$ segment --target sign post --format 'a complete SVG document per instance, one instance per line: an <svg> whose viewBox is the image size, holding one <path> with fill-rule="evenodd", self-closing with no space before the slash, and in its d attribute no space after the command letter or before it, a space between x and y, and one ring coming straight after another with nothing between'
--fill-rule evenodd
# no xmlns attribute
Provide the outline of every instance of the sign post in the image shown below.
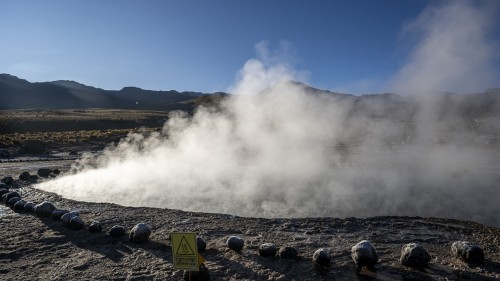
<svg viewBox="0 0 500 281"><path fill-rule="evenodd" d="M184 233L176 232L171 232L171 240L173 260L174 268L181 270L194 271L199 271L199 257L197 248L196 237L195 233L182 232Z"/></svg>

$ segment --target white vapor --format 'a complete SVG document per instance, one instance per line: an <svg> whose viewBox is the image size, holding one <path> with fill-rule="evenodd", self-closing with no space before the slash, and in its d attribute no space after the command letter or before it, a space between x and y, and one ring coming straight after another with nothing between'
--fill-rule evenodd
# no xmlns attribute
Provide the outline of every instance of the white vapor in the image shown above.
<svg viewBox="0 0 500 281"><path fill-rule="evenodd" d="M65 197L79 200L115 203L132 206L147 206L260 217L353 216L402 215L435 216L474 220L498 226L500 214L496 199L500 197L499 150L481 143L474 131L466 128L455 130L450 129L464 120L458 118L432 119L436 124L429 129L431 119L421 118L422 112L407 112L405 120L386 117L373 118L373 114L382 104L367 99L367 110L361 110L355 98L332 94L315 92L302 84L289 81L305 79L300 72L292 71L287 64L276 62L261 44L261 58L249 60L240 72L231 94L217 109L200 107L192 117L182 113L173 113L161 132L150 136L130 135L115 147L108 147L100 157L86 156L75 167L77 173L39 184L37 188L58 193ZM429 77L429 87L422 88L413 73L423 80L432 61L418 62L420 55L433 46L430 39L422 41L409 64L402 69L394 83L395 87L408 92L414 89L422 91L445 87L452 81L481 83L482 79L465 70L439 71L445 82ZM467 4L453 2L438 9L452 9L453 13L431 24L443 25L444 37L456 38L446 26L455 24L453 15L473 17L476 9ZM484 51L479 58L471 58L477 70L489 52ZM481 50L490 50L486 42L471 35L472 41L485 45ZM439 107L429 106L424 110L426 114ZM423 18L433 17L425 14Z"/></svg>

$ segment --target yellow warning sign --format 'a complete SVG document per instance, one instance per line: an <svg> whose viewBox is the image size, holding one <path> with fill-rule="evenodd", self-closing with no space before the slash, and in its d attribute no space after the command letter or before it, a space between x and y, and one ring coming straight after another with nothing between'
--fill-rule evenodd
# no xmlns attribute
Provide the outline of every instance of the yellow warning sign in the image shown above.
<svg viewBox="0 0 500 281"><path fill-rule="evenodd" d="M186 233L172 232L171 235L171 240L173 259L173 263L175 268L180 270L199 271L199 258L197 248L196 237L196 233Z"/></svg>

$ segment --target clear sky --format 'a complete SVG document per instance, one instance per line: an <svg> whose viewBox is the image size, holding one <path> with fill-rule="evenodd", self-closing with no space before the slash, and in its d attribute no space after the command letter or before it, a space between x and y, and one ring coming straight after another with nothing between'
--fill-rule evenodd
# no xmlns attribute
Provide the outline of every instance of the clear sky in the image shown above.
<svg viewBox="0 0 500 281"><path fill-rule="evenodd" d="M422 16L430 7L444 5L449 2L417 0L355 0L351 1L233 0L111 1L94 0L76 1L0 0L0 73L9 73L33 82L60 80L71 80L106 89L120 89L125 86L137 86L145 89L213 92L226 90L232 85L238 72L248 59L256 57L256 45L266 41L268 50L307 74L307 82L319 88L356 93L374 93L394 89L388 86L395 77L404 76L404 70L419 53L414 46L420 46L433 31L426 24L433 21L432 15ZM493 87L500 87L496 76L500 67L497 46L500 24L495 14L483 16L490 19L478 27L482 34L478 44L487 46L486 54L477 67L486 67L493 78L484 79L482 90ZM498 5L485 1L477 15L498 9ZM453 46L462 37L451 37ZM467 2L473 9L477 4Z"/></svg>

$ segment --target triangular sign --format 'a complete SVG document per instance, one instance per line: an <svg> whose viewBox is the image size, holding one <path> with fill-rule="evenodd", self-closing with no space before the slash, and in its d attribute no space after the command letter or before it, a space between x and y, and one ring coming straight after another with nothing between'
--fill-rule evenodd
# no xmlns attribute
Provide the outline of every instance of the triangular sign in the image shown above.
<svg viewBox="0 0 500 281"><path fill-rule="evenodd" d="M178 255L188 255L190 256L195 255L195 254L191 247L184 236L183 235L176 253Z"/></svg>

